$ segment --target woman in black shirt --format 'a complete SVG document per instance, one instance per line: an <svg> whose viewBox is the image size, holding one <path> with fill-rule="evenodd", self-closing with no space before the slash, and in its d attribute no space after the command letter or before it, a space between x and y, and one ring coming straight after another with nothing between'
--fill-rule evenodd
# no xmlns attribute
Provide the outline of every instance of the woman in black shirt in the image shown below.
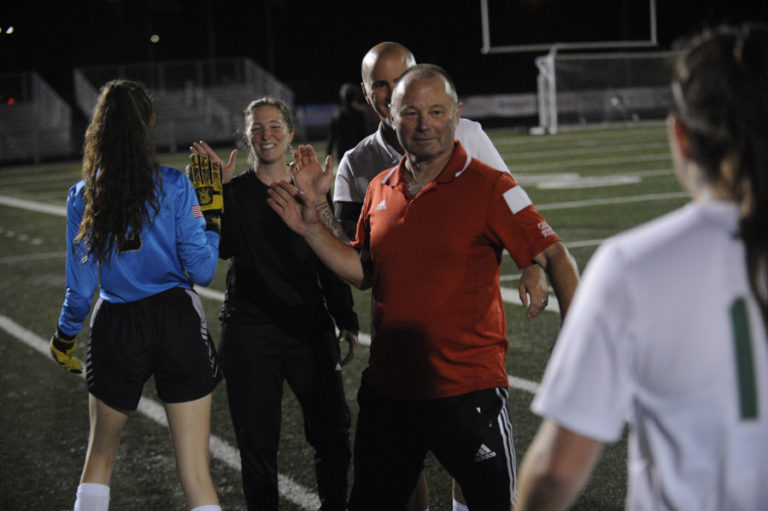
<svg viewBox="0 0 768 511"><path fill-rule="evenodd" d="M230 411L241 456L243 484L248 510L278 510L277 464L283 383L287 381L302 407L306 437L314 449L316 476L323 511L344 510L346 505L347 475L350 456L349 432L350 416L342 386L340 353L332 317L341 332L340 336L354 346L357 342L358 323L350 288L321 263L304 240L289 229L267 204L269 183L292 178L287 160L289 145L294 135L294 121L288 106L278 99L263 98L250 103L245 112L246 136L252 167L233 178L235 151L223 167L224 203L220 257L230 260L225 301L220 316L222 322L221 361L227 388ZM220 161L206 143L194 143L192 150Z"/></svg>

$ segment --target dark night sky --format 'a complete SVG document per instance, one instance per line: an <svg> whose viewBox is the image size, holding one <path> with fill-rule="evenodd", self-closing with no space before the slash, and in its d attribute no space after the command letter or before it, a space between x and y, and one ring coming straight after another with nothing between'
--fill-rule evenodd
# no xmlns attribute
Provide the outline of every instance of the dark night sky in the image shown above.
<svg viewBox="0 0 768 511"><path fill-rule="evenodd" d="M385 0L377 2L356 1L264 0L247 2L232 0L77 0L53 3L48 0L13 0L13 5L0 7L0 27L15 26L15 34L0 36L0 60L5 71L37 71L67 99L71 97L73 67L140 62L151 58L158 61L215 57L250 57L295 89L297 104L334 102L339 84L345 81L359 82L360 59L370 46L382 40L395 40L408 46L420 61L443 65L454 77L460 94L534 92L536 71L533 62L536 53L482 55L480 49L482 45L480 0ZM520 43L596 37L610 30L620 37L633 39L647 32L643 21L648 0L489 0L493 27L514 26L506 35L494 30L495 41ZM768 20L767 2L747 2L740 0L657 0L659 49L667 49L671 41L694 30L723 21ZM153 32L162 38L155 46L147 42Z"/></svg>

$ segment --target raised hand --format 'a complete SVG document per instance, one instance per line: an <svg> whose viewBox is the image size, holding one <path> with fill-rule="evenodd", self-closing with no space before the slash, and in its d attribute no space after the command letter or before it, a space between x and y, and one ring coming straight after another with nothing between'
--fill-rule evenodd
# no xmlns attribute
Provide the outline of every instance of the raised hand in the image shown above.
<svg viewBox="0 0 768 511"><path fill-rule="evenodd" d="M293 161L290 165L295 184L309 197L313 204L318 204L326 201L326 196L330 188L333 177L333 167L332 158L329 154L325 160L325 169L321 168L316 153L311 145L300 145L297 149L293 151Z"/></svg>
<svg viewBox="0 0 768 511"><path fill-rule="evenodd" d="M193 142L192 146L189 147L191 153L201 155L207 155L211 161L220 165L222 170L222 183L227 184L232 178L235 171L235 165L237 153L237 149L235 149L230 153L229 162L225 165L222 161L209 145L203 141Z"/></svg>
<svg viewBox="0 0 768 511"><path fill-rule="evenodd" d="M314 204L306 195L306 194L290 183L283 181L279 181L272 184L268 191L269 197L267 201L271 208L282 218L286 225L298 234L302 236L306 236L314 225L319 225L320 220L318 214L317 209Z"/></svg>
<svg viewBox="0 0 768 511"><path fill-rule="evenodd" d="M207 229L221 234L221 218L224 207L222 173L220 164L211 160L207 154L200 154L194 153L189 155L190 163L187 167L187 175L191 182L197 196L199 207L205 218Z"/></svg>

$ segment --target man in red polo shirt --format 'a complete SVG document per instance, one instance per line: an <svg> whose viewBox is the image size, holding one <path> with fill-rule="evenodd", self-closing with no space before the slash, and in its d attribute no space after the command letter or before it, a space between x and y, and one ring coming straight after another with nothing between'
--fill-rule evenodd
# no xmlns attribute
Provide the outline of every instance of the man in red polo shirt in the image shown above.
<svg viewBox="0 0 768 511"><path fill-rule="evenodd" d="M377 176L369 186L353 243L339 242L342 232L321 192L330 179L328 165L324 174L310 146L294 152L297 183L316 182L301 192L288 183L275 183L270 194L270 204L290 227L305 238L321 259L343 278L361 289L373 287L375 335L358 398L360 406L354 452L354 482L349 504L350 511L403 509L430 450L461 485L470 509L509 511L515 494L515 458L507 409L508 383L504 360L508 345L499 281L499 261L505 248L521 268L535 262L544 268L565 314L579 278L571 256L512 176L469 158L453 136L460 112L455 86L443 69L423 63L408 69L398 81L392 96L391 119L406 155L397 166Z"/></svg>

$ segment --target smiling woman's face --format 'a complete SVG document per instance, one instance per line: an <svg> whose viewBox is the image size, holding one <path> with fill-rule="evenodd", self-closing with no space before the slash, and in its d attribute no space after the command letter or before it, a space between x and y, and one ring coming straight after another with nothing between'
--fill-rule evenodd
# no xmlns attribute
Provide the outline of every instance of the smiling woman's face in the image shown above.
<svg viewBox="0 0 768 511"><path fill-rule="evenodd" d="M259 162L266 164L286 158L287 147L293 141L294 131L290 131L280 111L276 106L264 105L253 110L247 117L247 129L249 144Z"/></svg>

